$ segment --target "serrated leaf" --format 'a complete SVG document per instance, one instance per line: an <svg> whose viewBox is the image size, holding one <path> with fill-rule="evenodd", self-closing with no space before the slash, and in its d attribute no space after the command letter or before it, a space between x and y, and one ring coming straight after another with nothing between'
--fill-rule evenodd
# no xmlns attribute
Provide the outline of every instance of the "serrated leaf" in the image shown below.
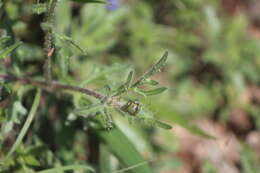
<svg viewBox="0 0 260 173"><path fill-rule="evenodd" d="M165 91L166 90L168 89L165 87L161 87L159 88L158 88L150 90L144 91L146 90L138 90L140 91L146 95L148 96L152 95L156 95L161 93Z"/></svg>
<svg viewBox="0 0 260 173"><path fill-rule="evenodd" d="M72 1L82 3L107 3L105 1L97 0L70 0Z"/></svg>
<svg viewBox="0 0 260 173"><path fill-rule="evenodd" d="M149 78L153 75L158 72L160 72L161 68L166 64L166 61L168 56L168 52L166 51L158 62L154 65L153 65L151 69L147 71L144 75L131 86L132 88L142 85L145 80Z"/></svg>
<svg viewBox="0 0 260 173"><path fill-rule="evenodd" d="M115 154L115 155L125 167L131 167L131 166L145 162L144 158L140 154L135 147L123 132L118 128L115 128L109 131L103 131L97 134L107 145L111 152ZM152 171L149 165L145 164L140 166L133 169L133 172L140 173L151 173Z"/></svg>
<svg viewBox="0 0 260 173"><path fill-rule="evenodd" d="M6 57L7 57L8 53L9 54L14 50L21 45L22 42L18 42L10 46L1 52L0 53L0 59L2 59Z"/></svg>

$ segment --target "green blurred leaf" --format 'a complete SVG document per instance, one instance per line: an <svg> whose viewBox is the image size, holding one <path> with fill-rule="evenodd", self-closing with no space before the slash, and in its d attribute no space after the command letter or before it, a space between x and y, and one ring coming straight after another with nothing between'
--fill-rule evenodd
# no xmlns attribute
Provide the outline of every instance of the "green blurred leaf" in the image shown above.
<svg viewBox="0 0 260 173"><path fill-rule="evenodd" d="M1 37L0 40L0 45L9 40L10 39L12 38L9 36L3 36L5 37Z"/></svg>
<svg viewBox="0 0 260 173"><path fill-rule="evenodd" d="M164 122L157 120L155 120L156 125L161 128L168 130L172 129L172 126Z"/></svg>
<svg viewBox="0 0 260 173"><path fill-rule="evenodd" d="M138 152L134 146L121 130L119 128L115 128L109 131L103 131L97 134L108 146L112 153L114 153L116 156L122 163L125 167L131 167L131 166L145 162L145 161L142 156ZM133 173L152 173L152 172L151 168L147 165L143 165L132 169Z"/></svg>
<svg viewBox="0 0 260 173"><path fill-rule="evenodd" d="M18 42L14 44L13 45L8 47L4 50L0 52L0 59L6 58L8 54L9 54L18 47L22 44L22 42Z"/></svg>
<svg viewBox="0 0 260 173"><path fill-rule="evenodd" d="M38 4L33 4L31 8L33 9L31 9L33 13L39 14L38 15L43 13L47 11L47 4L45 3L36 3Z"/></svg>
<svg viewBox="0 0 260 173"><path fill-rule="evenodd" d="M74 110L73 109L73 113L77 114L78 115L82 115L80 116L86 117L90 115L96 114L99 110L103 108L105 106L102 104L97 103L99 104L94 104L87 106L78 108Z"/></svg>
<svg viewBox="0 0 260 173"><path fill-rule="evenodd" d="M54 168L47 169L45 170L39 171L36 173L55 173L60 171L64 172L62 171L77 170L83 170L92 172L96 172L95 171L92 167L84 165L71 165L67 166L62 166Z"/></svg>

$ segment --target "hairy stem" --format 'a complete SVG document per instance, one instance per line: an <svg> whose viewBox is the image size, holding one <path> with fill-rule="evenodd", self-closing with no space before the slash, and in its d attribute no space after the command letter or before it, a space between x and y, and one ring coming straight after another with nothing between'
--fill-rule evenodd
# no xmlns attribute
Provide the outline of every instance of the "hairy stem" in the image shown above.
<svg viewBox="0 0 260 173"><path fill-rule="evenodd" d="M23 84L26 84L40 87L50 89L61 89L73 91L82 93L96 98L102 101L107 100L107 96L104 96L104 95L93 90L87 88L83 88L76 86L62 84L56 81L43 81L35 80L28 78L13 76L12 75L0 74L0 79L2 79L6 81L15 82L19 82Z"/></svg>
<svg viewBox="0 0 260 173"><path fill-rule="evenodd" d="M44 34L45 32L44 41L44 52L46 59L44 67L45 75L47 81L51 81L52 80L51 71L51 59L54 51L53 38L52 27L45 29ZM57 2L57 0L49 0L48 3L47 12L46 10L44 21L46 23L49 25L53 25L54 21L54 12Z"/></svg>

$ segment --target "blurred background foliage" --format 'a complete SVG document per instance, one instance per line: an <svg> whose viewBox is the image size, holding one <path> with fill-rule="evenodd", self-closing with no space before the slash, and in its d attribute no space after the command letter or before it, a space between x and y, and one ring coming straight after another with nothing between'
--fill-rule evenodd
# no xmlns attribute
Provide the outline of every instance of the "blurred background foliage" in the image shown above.
<svg viewBox="0 0 260 173"><path fill-rule="evenodd" d="M119 169L145 163L127 172L159 172L166 173L175 172L182 173L201 172L210 173L221 172L238 173L259 173L260 137L260 111L259 107L260 101L260 3L256 1L222 0L118 0L113 8L103 3L81 3L76 1L60 0L57 4L54 31L56 47L53 72L55 79L78 86L94 88L104 94L107 85L112 88L118 87L124 80L129 71L134 68L137 77L157 61L165 50L169 51L168 63L161 73L153 77L169 88L166 93L156 96L138 98L152 110L157 118L172 124L174 128L170 131L128 123L119 116L113 115L119 130L113 129L112 132L91 130L92 125L88 122L88 118L76 117L70 113L76 107L97 102L91 98L86 98L78 94L49 93L42 95L41 103L34 121L29 130L23 143L17 150L14 157L4 163L3 170L11 172L34 172L53 167L65 168L61 165L84 164L93 166L100 172L112 173ZM0 50L19 41L23 42L9 57L1 60L0 69L1 73L10 73L23 76L31 76L41 79L44 60L42 48L43 32L41 28L44 6L38 5L43 1L29 0L1 0L0 5L0 36L10 36L9 40L1 44ZM4 158L24 122L32 104L35 91L32 87L9 84L1 87L0 138L0 159ZM213 141L190 134L184 128L198 135L206 136L205 132L218 138ZM202 152L199 146L203 146L206 153ZM96 147L101 142L97 155ZM56 172L63 172L59 168Z"/></svg>

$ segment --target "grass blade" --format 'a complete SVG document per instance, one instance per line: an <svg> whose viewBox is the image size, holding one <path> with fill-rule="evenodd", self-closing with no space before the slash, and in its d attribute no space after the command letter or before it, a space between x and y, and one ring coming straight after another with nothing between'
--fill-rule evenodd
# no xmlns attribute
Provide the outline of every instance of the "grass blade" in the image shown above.
<svg viewBox="0 0 260 173"><path fill-rule="evenodd" d="M41 93L41 89L37 89L37 90L32 106L28 116L15 142L12 147L8 153L6 157L6 159L10 157L11 155L17 148L21 143L34 117L40 102Z"/></svg>

